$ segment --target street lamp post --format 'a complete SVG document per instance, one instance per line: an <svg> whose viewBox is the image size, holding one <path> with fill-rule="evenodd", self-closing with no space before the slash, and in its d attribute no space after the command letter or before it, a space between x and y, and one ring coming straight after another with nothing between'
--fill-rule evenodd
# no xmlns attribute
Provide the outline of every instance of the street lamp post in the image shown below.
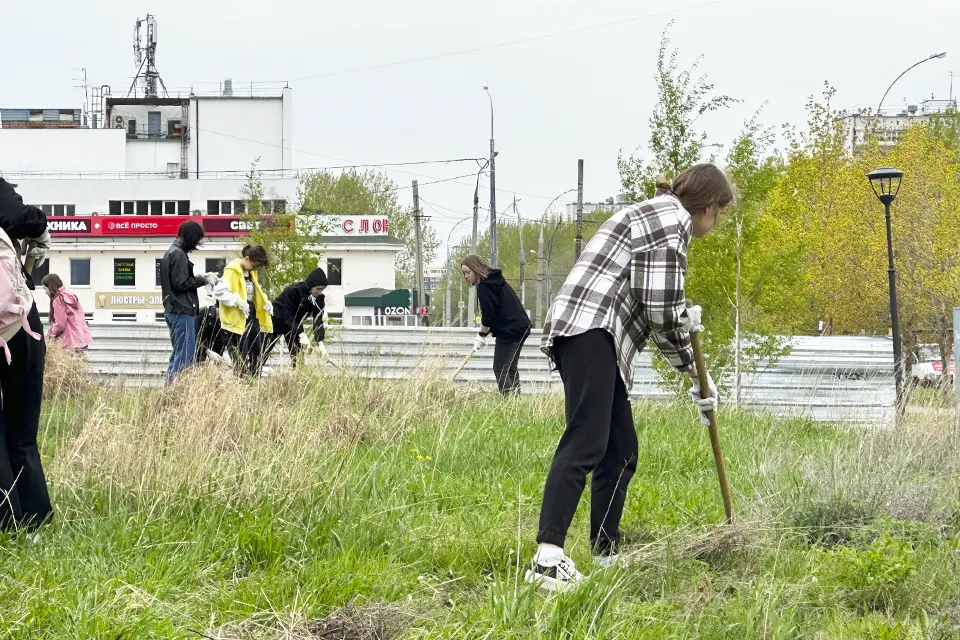
<svg viewBox="0 0 960 640"><path fill-rule="evenodd" d="M555 197L547 206L544 211L540 224L538 244L538 248L536 253L538 260L537 283L537 301L535 317L536 328L542 328L542 317L544 302L543 298L544 254L544 227L546 220L548 214L555 202L564 196L578 190L575 188L571 188Z"/></svg>
<svg viewBox="0 0 960 640"><path fill-rule="evenodd" d="M882 116L881 111L883 103L892 88L903 76L914 68L928 61L935 59L944 59L948 52L941 50L915 63L902 72L891 84L883 95L878 107L876 116L879 118Z"/></svg>
<svg viewBox="0 0 960 640"><path fill-rule="evenodd" d="M473 217L471 216L462 219L455 223L448 235L447 247L446 270L445 304L444 315L444 321L443 326L447 327L451 326L451 281L453 277L453 271L451 261L451 254L450 247L453 233L459 225Z"/></svg>
<svg viewBox="0 0 960 640"><path fill-rule="evenodd" d="M488 85L483 85L483 90L488 96L490 104L490 127L491 131L490 140L490 154L489 158L490 178L490 238L491 264L494 268L498 268L498 256L496 214L495 160L496 153L495 149L494 128L494 108L492 98Z"/></svg>
<svg viewBox="0 0 960 640"><path fill-rule="evenodd" d="M894 258L892 237L891 206L899 191L903 172L890 167L881 167L867 174L874 192L885 208L885 215L887 242L890 309L893 345L896 398L898 412L903 409L904 391L902 349L898 315L896 287L896 273L894 265Z"/></svg>

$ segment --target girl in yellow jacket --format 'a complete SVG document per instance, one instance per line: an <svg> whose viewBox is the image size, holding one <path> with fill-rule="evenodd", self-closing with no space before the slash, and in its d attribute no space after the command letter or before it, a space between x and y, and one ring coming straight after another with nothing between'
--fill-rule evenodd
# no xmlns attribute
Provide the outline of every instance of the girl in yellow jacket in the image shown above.
<svg viewBox="0 0 960 640"><path fill-rule="evenodd" d="M258 279L258 270L267 267L269 262L266 250L260 245L244 247L241 258L233 261L225 267L223 275L214 288L214 295L219 304L219 315L222 328L227 333L229 346L247 373L258 378L261 372L264 337L272 333L272 304L260 287Z"/></svg>

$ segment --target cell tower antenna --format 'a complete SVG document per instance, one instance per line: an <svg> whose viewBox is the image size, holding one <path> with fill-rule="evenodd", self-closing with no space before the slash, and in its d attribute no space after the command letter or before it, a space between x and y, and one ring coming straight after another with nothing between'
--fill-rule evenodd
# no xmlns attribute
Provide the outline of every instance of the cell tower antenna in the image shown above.
<svg viewBox="0 0 960 640"><path fill-rule="evenodd" d="M139 82L145 97L157 97L157 90L158 84L166 90L165 86L156 68L157 30L156 20L153 15L148 14L145 19L137 19L134 31L134 43L135 63L138 69L137 74L127 95L133 94L136 98L136 90ZM145 34L141 31L145 26Z"/></svg>

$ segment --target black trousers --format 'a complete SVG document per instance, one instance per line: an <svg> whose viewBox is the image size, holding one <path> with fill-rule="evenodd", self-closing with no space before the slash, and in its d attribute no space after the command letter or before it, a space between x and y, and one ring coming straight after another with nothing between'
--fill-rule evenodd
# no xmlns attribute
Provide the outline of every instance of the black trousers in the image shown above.
<svg viewBox="0 0 960 640"><path fill-rule="evenodd" d="M520 394L520 383L518 365L521 352L526 339L529 334L529 329L519 340L513 339L497 338L496 341L493 362L493 368L500 393L505 397Z"/></svg>
<svg viewBox="0 0 960 640"><path fill-rule="evenodd" d="M602 554L618 549L620 540L620 524L628 485L636 470L638 444L628 392L620 375L612 336L604 330L593 330L580 335L555 340L555 357L565 391L566 428L557 448L545 485L537 541L562 547L586 483L586 476L592 472L591 499L591 543L596 553Z"/></svg>
<svg viewBox="0 0 960 640"><path fill-rule="evenodd" d="M300 335L302 327L292 327L274 317L273 320L273 334L265 337L264 346L263 363L267 362L271 353L281 338L285 340L289 355L292 361L293 367L297 366L298 357L303 348L300 342Z"/></svg>
<svg viewBox="0 0 960 640"><path fill-rule="evenodd" d="M0 356L0 392L2 396L2 412L0 416L0 528L7 530L22 526L29 528L40 524L51 517L53 512L39 453L37 438L40 420L46 347L43 340L35 340L21 331L7 343L11 353L11 364ZM43 335L43 328L35 304L29 312L29 325L34 332Z"/></svg>
<svg viewBox="0 0 960 640"><path fill-rule="evenodd" d="M228 333L228 343L238 374L246 374L259 379L265 361L266 343L271 334L261 333L259 321L253 313L247 320L245 331L241 334Z"/></svg>

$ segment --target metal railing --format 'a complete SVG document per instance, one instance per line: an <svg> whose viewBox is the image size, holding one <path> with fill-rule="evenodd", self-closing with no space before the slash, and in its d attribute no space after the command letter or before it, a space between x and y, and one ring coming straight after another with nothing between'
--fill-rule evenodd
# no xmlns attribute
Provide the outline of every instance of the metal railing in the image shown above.
<svg viewBox="0 0 960 640"><path fill-rule="evenodd" d="M758 374L744 377L740 400L742 408L768 411L780 415L806 416L819 421L887 422L892 416L895 396L892 373L892 357L889 339L866 337L798 337L793 340L793 352L774 366L761 368ZM330 330L327 347L332 359L356 376L391 379L407 378L418 371L433 367L450 376L471 348L475 334L472 329L428 328L338 327ZM152 386L161 385L169 354L169 334L164 324L134 323L130 324L91 324L94 341L87 355L90 371L105 384L123 378L125 384ZM540 331L533 331L520 356L520 376L526 392L561 392L560 379L540 350ZM637 357L632 396L639 399L666 400L671 395L658 384L647 352ZM457 380L495 386L492 365L493 347L488 347L469 362ZM289 366L279 346L270 364L276 367Z"/></svg>

